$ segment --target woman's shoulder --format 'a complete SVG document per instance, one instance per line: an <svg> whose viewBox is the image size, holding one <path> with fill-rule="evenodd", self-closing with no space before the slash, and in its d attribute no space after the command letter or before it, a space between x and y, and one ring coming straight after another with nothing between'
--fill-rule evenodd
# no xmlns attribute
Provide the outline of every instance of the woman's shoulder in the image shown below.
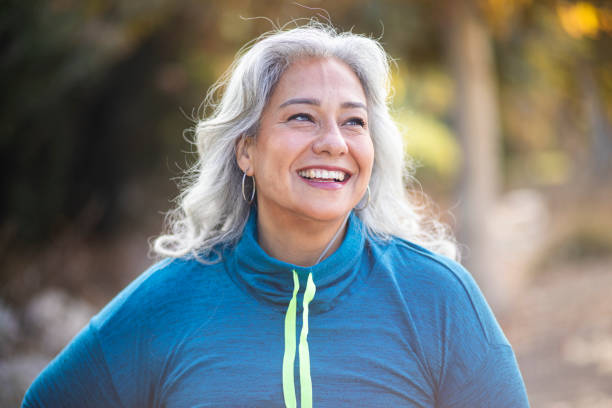
<svg viewBox="0 0 612 408"><path fill-rule="evenodd" d="M195 258L167 258L155 263L141 274L116 295L92 320L95 326L100 327L113 321L135 321L139 317L145 320L154 319L166 309L189 297L192 292L197 291L201 292L215 285L216 278L220 275L217 271L224 266L221 262L209 264ZM124 318L129 315L129 319Z"/></svg>
<svg viewBox="0 0 612 408"><path fill-rule="evenodd" d="M468 286L471 291L475 284L471 274L458 262L405 239L392 235L389 239L381 240L375 239L371 241L371 247L380 263L393 269L400 279L404 277L412 280L424 277L430 282L433 278L438 285L453 286Z"/></svg>
<svg viewBox="0 0 612 408"><path fill-rule="evenodd" d="M393 237L387 241L374 244L377 260L378 269L384 269L397 284L405 299L410 299L414 307L424 314L437 313L442 310L451 319L464 321L471 320L476 326L480 328L490 344L506 344L507 341L501 332L492 312L475 280L469 271L456 261L431 251L412 242L397 237Z"/></svg>

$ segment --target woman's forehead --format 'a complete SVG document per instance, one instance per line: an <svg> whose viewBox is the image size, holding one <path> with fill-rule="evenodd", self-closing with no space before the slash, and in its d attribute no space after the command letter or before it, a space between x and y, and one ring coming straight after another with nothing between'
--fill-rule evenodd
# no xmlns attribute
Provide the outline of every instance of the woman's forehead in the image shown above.
<svg viewBox="0 0 612 408"><path fill-rule="evenodd" d="M276 86L270 101L280 106L291 99L301 99L319 101L323 98L333 97L343 99L341 103L349 103L355 105L366 105L366 97L359 78L347 64L335 58L303 58L292 63L283 74Z"/></svg>

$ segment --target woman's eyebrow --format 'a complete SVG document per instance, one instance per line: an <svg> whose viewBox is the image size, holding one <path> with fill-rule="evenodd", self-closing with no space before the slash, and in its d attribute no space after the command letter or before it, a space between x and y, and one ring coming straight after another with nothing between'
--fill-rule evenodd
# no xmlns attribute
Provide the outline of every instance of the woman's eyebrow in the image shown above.
<svg viewBox="0 0 612 408"><path fill-rule="evenodd" d="M319 106L322 104L318 99L310 98L292 98L282 103L279 108L287 107L286 106L294 104L305 104ZM360 108L367 111L366 105L360 102L345 102L341 104L341 108Z"/></svg>
<svg viewBox="0 0 612 408"><path fill-rule="evenodd" d="M283 108L283 107L294 104L306 104L320 106L321 104L319 100L318 99L302 98L294 98L286 101L279 106L279 108Z"/></svg>
<svg viewBox="0 0 612 408"><path fill-rule="evenodd" d="M360 102L345 102L340 106L343 108L360 108L367 111L366 105Z"/></svg>

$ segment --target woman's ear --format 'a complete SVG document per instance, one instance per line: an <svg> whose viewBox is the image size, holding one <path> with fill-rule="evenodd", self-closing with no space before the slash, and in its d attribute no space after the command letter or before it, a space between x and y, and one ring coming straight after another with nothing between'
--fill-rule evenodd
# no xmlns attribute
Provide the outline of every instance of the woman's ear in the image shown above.
<svg viewBox="0 0 612 408"><path fill-rule="evenodd" d="M251 151L252 146L254 145L252 137L243 136L237 141L236 146L236 157L237 163L241 170L247 174L247 176L253 176L254 172L253 169Z"/></svg>

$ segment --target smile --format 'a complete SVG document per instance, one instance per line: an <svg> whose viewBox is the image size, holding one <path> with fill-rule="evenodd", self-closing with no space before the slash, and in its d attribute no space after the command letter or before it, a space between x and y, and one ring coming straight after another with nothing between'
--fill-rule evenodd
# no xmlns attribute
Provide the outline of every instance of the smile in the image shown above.
<svg viewBox="0 0 612 408"><path fill-rule="evenodd" d="M351 176L342 171L334 170L330 170L314 168L307 169L298 171L298 174L302 177L311 180L315 180L321 182L342 182L346 178Z"/></svg>

